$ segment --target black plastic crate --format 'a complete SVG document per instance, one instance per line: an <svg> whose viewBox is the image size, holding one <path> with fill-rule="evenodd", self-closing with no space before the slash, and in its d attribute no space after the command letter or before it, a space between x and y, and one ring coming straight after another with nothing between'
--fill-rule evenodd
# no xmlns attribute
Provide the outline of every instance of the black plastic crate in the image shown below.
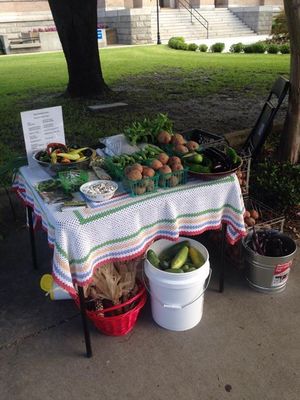
<svg viewBox="0 0 300 400"><path fill-rule="evenodd" d="M187 140L191 140L197 142L200 146L205 147L217 144L228 144L227 140L223 137L219 135L208 132L201 129L200 129L195 128L191 129L180 132L184 137Z"/></svg>

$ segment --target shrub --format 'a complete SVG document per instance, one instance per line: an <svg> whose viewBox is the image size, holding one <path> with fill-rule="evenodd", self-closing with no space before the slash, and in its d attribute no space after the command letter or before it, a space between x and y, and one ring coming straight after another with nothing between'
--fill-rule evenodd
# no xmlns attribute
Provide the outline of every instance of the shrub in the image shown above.
<svg viewBox="0 0 300 400"><path fill-rule="evenodd" d="M232 44L230 48L230 52L235 53L241 53L243 51L244 47L244 46L240 41L239 43L233 44Z"/></svg>
<svg viewBox="0 0 300 400"><path fill-rule="evenodd" d="M168 43L168 47L173 48L175 48L175 44L177 43L177 40L173 37L169 39Z"/></svg>
<svg viewBox="0 0 300 400"><path fill-rule="evenodd" d="M224 49L225 48L225 44L223 43L218 42L214 44L210 47L211 52L217 52L221 53Z"/></svg>
<svg viewBox="0 0 300 400"><path fill-rule="evenodd" d="M191 51L196 51L198 49L198 45L194 43L192 43L188 45L188 50Z"/></svg>
<svg viewBox="0 0 300 400"><path fill-rule="evenodd" d="M255 164L250 183L252 193L262 199L268 204L274 208L284 210L290 206L294 206L300 203L300 165L293 165L289 163L281 163L271 160L267 160L264 162Z"/></svg>
<svg viewBox="0 0 300 400"><path fill-rule="evenodd" d="M188 50L188 44L184 42L178 41L177 45L177 49L180 50Z"/></svg>
<svg viewBox="0 0 300 400"><path fill-rule="evenodd" d="M268 53L273 54L277 54L279 51L279 46L275 44L270 44L267 48Z"/></svg>
<svg viewBox="0 0 300 400"><path fill-rule="evenodd" d="M30 31L28 32L53 32L57 31L55 26L47 26L49 27L41 28L33 29Z"/></svg>
<svg viewBox="0 0 300 400"><path fill-rule="evenodd" d="M243 50L244 50L245 53L254 53L254 51L253 44L248 44L250 45L245 45Z"/></svg>
<svg viewBox="0 0 300 400"><path fill-rule="evenodd" d="M286 16L284 12L282 12L276 16L273 21L272 25L272 29L271 33L272 33L274 39L279 41L286 40L289 38L289 34L287 25L287 21Z"/></svg>
<svg viewBox="0 0 300 400"><path fill-rule="evenodd" d="M179 49L182 44L185 44L185 41L183 37L173 37L169 39L168 44L168 45L170 48Z"/></svg>
<svg viewBox="0 0 300 400"><path fill-rule="evenodd" d="M264 53L266 50L266 44L262 42L257 42L252 44L253 49L253 53Z"/></svg>
<svg viewBox="0 0 300 400"><path fill-rule="evenodd" d="M199 44L199 48L200 52L207 52L208 48L209 47L205 44L201 44L200 46Z"/></svg>
<svg viewBox="0 0 300 400"><path fill-rule="evenodd" d="M266 50L267 45L263 42L257 42L252 44L246 45L245 45L243 50L244 50L245 53L264 53Z"/></svg>
<svg viewBox="0 0 300 400"><path fill-rule="evenodd" d="M1 184L1 188L6 187L10 187L12 182L12 177L14 164L14 160L17 158L18 154L15 152L10 150L8 146L4 143L0 143L0 170ZM25 165L26 163L22 164Z"/></svg>
<svg viewBox="0 0 300 400"><path fill-rule="evenodd" d="M109 26L106 24L101 23L97 24L97 29L107 29Z"/></svg>
<svg viewBox="0 0 300 400"><path fill-rule="evenodd" d="M283 44L279 46L279 51L283 54L289 54L290 52L290 45L287 43Z"/></svg>

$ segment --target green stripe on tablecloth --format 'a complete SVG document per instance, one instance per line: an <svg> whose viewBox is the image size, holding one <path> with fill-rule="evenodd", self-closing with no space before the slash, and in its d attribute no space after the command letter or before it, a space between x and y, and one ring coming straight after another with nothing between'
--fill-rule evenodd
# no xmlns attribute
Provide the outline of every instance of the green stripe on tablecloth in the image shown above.
<svg viewBox="0 0 300 400"><path fill-rule="evenodd" d="M148 229L153 227L158 224L165 223L174 224L175 221L180 218L194 218L201 215L211 213L215 213L219 212L225 208L229 208L233 210L236 214L241 214L244 212L237 209L229 204L224 204L222 207L214 209L209 209L195 213L190 213L179 215L174 219L163 219L142 227L134 233L123 237L110 240L97 246L93 247L85 257L78 259L73 259L69 261L70 264L77 263L77 264L85 262L93 252L101 248L106 246L123 242L132 239L138 235L142 232ZM58 252L67 259L67 255L63 249L56 243L56 247Z"/></svg>
<svg viewBox="0 0 300 400"><path fill-rule="evenodd" d="M123 205L117 207L113 207L110 209L96 214L91 216L87 217L81 214L80 210L75 210L74 213L78 219L79 223L83 225L113 214L137 204L144 202L148 199L152 199L158 197L168 196L172 191L172 193L185 191L191 188L191 189L199 187L199 182L198 184L186 186L186 185L167 190L161 191L159 193L147 194L146 197L142 196L135 201L132 201ZM218 180L206 182L201 182L201 186L212 186L220 183L220 181L223 183L232 182L234 181L234 177L230 175L230 176Z"/></svg>

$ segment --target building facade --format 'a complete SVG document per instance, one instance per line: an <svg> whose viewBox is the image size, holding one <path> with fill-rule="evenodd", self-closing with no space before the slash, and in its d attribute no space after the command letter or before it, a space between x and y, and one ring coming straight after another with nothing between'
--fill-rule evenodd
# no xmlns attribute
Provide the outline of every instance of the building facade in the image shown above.
<svg viewBox="0 0 300 400"><path fill-rule="evenodd" d="M171 17L172 10L183 17L185 13L188 14L187 5L190 4L200 13L208 10L212 11L220 9L228 9L256 33L269 33L271 28L272 19L275 13L279 12L283 7L283 0L98 0L98 22L106 25L116 30L119 43L128 44L132 44L155 43L157 34L157 4L158 4L161 16L165 15L165 19L161 19L162 23L166 25L168 20L168 14ZM0 34L9 34L21 32L28 32L29 30L49 28L54 26L54 24L47 0L0 0Z"/></svg>

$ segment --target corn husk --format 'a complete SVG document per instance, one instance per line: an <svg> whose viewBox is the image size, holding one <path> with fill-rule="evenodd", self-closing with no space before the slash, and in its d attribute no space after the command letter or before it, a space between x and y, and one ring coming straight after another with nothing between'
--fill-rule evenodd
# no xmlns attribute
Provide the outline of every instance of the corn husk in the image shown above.
<svg viewBox="0 0 300 400"><path fill-rule="evenodd" d="M92 283L85 289L85 297L95 301L95 305L105 299L111 301L113 305L116 305L124 302L138 293L138 287L136 283L137 266L140 262L140 258L126 262L120 262L110 263L100 267L94 272ZM126 312L129 306L125 306L122 311L117 310L114 313Z"/></svg>
<svg viewBox="0 0 300 400"><path fill-rule="evenodd" d="M120 282L121 277L115 267L113 263L109 263L97 269L94 273L93 278L93 282L90 289L90 296L94 298L101 298L109 300L114 304L119 304L122 293L122 288Z"/></svg>
<svg viewBox="0 0 300 400"><path fill-rule="evenodd" d="M120 275L121 279L120 280L120 285L122 288L122 296L126 296L127 295L131 292L135 285L136 279L136 269L137 261L135 260L131 260L133 261L115 263L115 267Z"/></svg>

